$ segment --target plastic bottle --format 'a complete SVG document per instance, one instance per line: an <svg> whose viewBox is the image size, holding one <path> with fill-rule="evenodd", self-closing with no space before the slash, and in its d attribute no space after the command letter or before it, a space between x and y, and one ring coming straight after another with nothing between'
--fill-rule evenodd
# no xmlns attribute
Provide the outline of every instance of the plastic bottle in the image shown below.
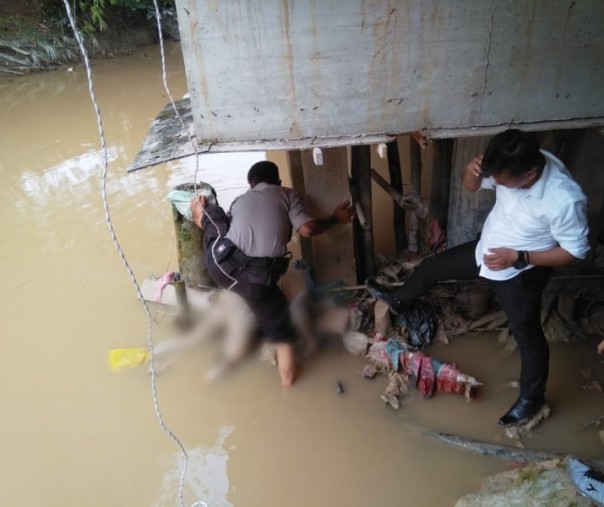
<svg viewBox="0 0 604 507"><path fill-rule="evenodd" d="M361 326L363 315L362 311L355 305L350 308L349 324L350 322L350 330L357 331Z"/></svg>

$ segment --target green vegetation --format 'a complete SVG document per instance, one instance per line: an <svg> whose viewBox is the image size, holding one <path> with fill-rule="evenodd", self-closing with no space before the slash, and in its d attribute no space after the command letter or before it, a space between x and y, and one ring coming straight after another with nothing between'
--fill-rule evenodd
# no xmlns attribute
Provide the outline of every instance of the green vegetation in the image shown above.
<svg viewBox="0 0 604 507"><path fill-rule="evenodd" d="M0 74L22 74L35 70L51 69L68 62L75 60L77 56L77 50L74 40L66 34L60 23L54 22L45 24L17 17L0 18Z"/></svg>
<svg viewBox="0 0 604 507"><path fill-rule="evenodd" d="M155 11L153 0L73 0L71 6L79 25L80 30L85 34L90 34L101 31L118 28L124 25L139 24L155 16ZM67 22L63 0L41 0L41 9L43 17L54 22ZM158 0L158 5L161 13L174 9L174 0Z"/></svg>
<svg viewBox="0 0 604 507"><path fill-rule="evenodd" d="M79 50L75 42L63 0L39 0L33 9L26 11L18 6L0 18L0 75L19 75L41 70L50 70L71 65L73 61L80 59ZM126 38L137 29L155 31L155 10L153 0L69 0L79 29L83 33L89 49L93 53L107 55L115 45L111 43L121 39L113 34L125 34ZM174 0L157 0L163 22L164 32L167 36L178 40L178 29L176 20ZM104 49L99 43L101 36L105 40Z"/></svg>

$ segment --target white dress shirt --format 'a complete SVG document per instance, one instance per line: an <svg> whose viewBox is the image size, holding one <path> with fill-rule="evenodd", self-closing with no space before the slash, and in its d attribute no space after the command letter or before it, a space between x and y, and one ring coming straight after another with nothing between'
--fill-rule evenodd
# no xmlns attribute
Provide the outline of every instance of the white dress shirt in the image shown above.
<svg viewBox="0 0 604 507"><path fill-rule="evenodd" d="M512 267L497 271L491 270L483 264L483 257L491 248L504 247L532 252L550 250L558 245L576 258L583 259L589 250L587 237L588 231L586 215L586 198L580 187L574 180L562 162L549 152L541 150L546 159L544 169L538 180L529 189L511 189L495 184L493 177L483 179L481 188L496 189L496 202L485 222L476 250L476 261L480 269L480 276L492 280L507 280L522 272ZM524 269L529 269L534 266L530 265Z"/></svg>

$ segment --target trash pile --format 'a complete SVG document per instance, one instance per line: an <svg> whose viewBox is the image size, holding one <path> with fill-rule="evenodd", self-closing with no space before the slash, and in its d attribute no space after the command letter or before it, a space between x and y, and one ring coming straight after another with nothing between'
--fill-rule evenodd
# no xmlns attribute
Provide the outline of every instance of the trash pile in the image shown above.
<svg viewBox="0 0 604 507"><path fill-rule="evenodd" d="M478 332L488 329L508 333L504 315L500 311L477 321L471 319L478 317L488 309L488 293L485 284L471 281L462 285L452 284L448 287L437 287L428 296L402 313L394 314L384 302L368 297L364 287L347 287L336 282L320 287L313 286L314 299L334 306L325 311L317 326L318 333L340 335L343 347L352 354L365 357L367 361L362 373L365 378L372 379L381 374L387 376L388 382L381 397L385 404L399 410L401 399L408 394L410 387L418 388L424 398L446 393L461 394L470 402L476 387L483 385L472 376L462 371L458 365L433 358L423 350L436 340L448 343L454 337L467 332ZM382 266L377 277L378 281L392 285L403 282L423 259L416 256L412 258L382 259Z"/></svg>

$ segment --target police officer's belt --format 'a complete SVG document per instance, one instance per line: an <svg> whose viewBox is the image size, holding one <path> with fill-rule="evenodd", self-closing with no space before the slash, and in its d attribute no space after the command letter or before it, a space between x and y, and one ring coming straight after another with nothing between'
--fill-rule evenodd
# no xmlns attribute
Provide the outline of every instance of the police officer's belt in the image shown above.
<svg viewBox="0 0 604 507"><path fill-rule="evenodd" d="M242 274L247 274L250 282L268 285L275 281L287 271L291 257L291 252L284 256L276 258L266 257L251 257L246 255L235 245L228 238L220 238L213 247L213 255L216 262L230 274L237 268Z"/></svg>

